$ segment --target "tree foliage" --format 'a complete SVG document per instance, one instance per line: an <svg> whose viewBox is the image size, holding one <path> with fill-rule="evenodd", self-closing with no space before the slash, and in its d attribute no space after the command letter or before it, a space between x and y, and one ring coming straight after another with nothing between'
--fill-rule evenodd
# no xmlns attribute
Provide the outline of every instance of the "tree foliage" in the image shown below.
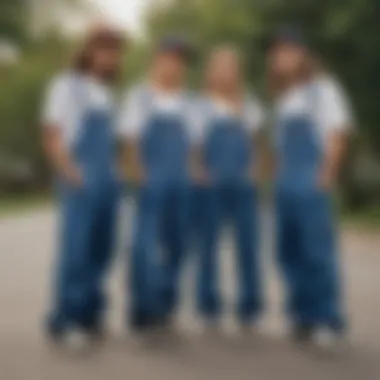
<svg viewBox="0 0 380 380"><path fill-rule="evenodd" d="M2 177L2 170L8 165L12 171L15 162L27 163L34 174L35 180L38 181L46 176L46 167L40 143L40 134L39 115L45 86L53 74L64 65L71 43L62 37L59 30L53 28L49 29L43 38L36 40L31 38L30 21L30 8L25 6L25 0L1 0L0 7L0 38L19 48L21 52L19 59L10 65L0 61L0 185L8 179ZM56 5L62 6L65 0L50 0ZM71 7L75 0L67 0Z"/></svg>
<svg viewBox="0 0 380 380"><path fill-rule="evenodd" d="M153 40L170 31L178 31L190 35L204 53L215 44L221 42L231 42L237 44L246 56L252 82L261 84L263 78L264 50L262 44L277 27L292 23L302 27L309 42L326 62L327 66L337 75L348 89L356 111L361 130L367 137L375 152L380 152L380 130L377 126L378 118L378 100L380 96L380 81L378 71L380 64L380 55L376 47L380 45L380 24L377 19L380 14L380 3L376 0L350 0L342 2L334 0L270 0L266 1L256 0L176 0L153 7L148 16L148 34Z"/></svg>
<svg viewBox="0 0 380 380"><path fill-rule="evenodd" d="M168 32L175 31L190 35L204 55L216 44L222 42L231 42L240 48L246 59L249 83L257 89L263 98L265 95L265 50L263 44L278 27L289 24L295 24L302 28L308 41L323 61L328 70L337 76L347 90L354 110L357 132L347 169L344 172L345 194L353 200L360 191L357 181L355 182L353 167L357 167L359 172L368 172L366 176L372 178L366 185L371 191L380 192L380 187L374 177L379 177L380 147L380 135L378 107L380 96L380 78L378 71L380 64L380 54L377 48L380 44L380 24L378 20L380 13L380 3L376 0L348 0L343 2L335 0L210 0L174 0L160 3L148 13L148 38L153 41ZM358 162L372 162L362 167Z"/></svg>
<svg viewBox="0 0 380 380"><path fill-rule="evenodd" d="M199 48L201 57L205 56L215 44L226 42L236 44L242 52L246 61L249 83L265 98L265 52L262 44L278 26L294 22L304 29L306 37L334 74L338 76L350 95L357 122L357 140L361 154L365 159L350 155L356 165L361 162L359 171L364 171L373 166L373 156L380 160L380 134L378 108L380 96L380 81L378 71L380 64L380 24L377 19L380 14L380 2L376 0L318 0L160 0L152 3L146 18L146 37L141 41L132 41L125 65L124 80L132 83L144 72L154 45L164 34L176 32L188 35ZM44 173L44 165L39 144L39 127L38 116L43 89L50 76L63 64L71 43L60 36L58 31L50 30L45 38L34 42L29 37L29 17L24 0L0 0L0 35L16 42L22 49L21 61L14 67L0 67L0 152L15 155L28 161L38 172ZM80 0L38 0L50 3L45 10L48 14L64 7L81 6L87 2ZM201 78L202 59L194 70L194 84ZM356 190L357 186L349 181L345 190Z"/></svg>
<svg viewBox="0 0 380 380"><path fill-rule="evenodd" d="M4 38L5 37L11 40L19 43L25 40L27 35L25 26L26 22L26 12L25 5L23 0L1 0L0 7L0 36Z"/></svg>

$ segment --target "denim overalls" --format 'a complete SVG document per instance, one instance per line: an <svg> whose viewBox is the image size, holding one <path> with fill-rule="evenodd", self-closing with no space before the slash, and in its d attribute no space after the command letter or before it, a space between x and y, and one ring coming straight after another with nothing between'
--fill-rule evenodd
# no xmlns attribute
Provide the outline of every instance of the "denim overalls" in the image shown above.
<svg viewBox="0 0 380 380"><path fill-rule="evenodd" d="M131 267L131 288L132 294L131 317L132 326L143 327L162 319L171 316L177 306L179 289L179 280L181 264L185 254L188 207L188 192L189 184L188 165L190 145L186 120L183 111L174 114L158 113L152 106L152 95L147 88L141 97L141 101L145 102L148 116L140 142L140 151L142 162L146 177L139 194ZM184 98L184 109L187 102Z"/></svg>
<svg viewBox="0 0 380 380"><path fill-rule="evenodd" d="M293 322L297 325L316 326L323 326L338 329L342 327L341 312L339 302L339 284L337 270L337 259L333 210L331 194L321 189L318 183L320 173L324 157L322 136L317 129L316 121L319 98L318 87L312 83L306 90L309 110L300 115L279 117L277 128L278 138L278 160L279 164L276 187L276 202L278 261L285 277L288 296L288 310Z"/></svg>
<svg viewBox="0 0 380 380"><path fill-rule="evenodd" d="M236 239L237 272L239 295L237 306L237 313L242 322L247 322L257 317L261 307L261 292L258 247L258 210L256 189L250 176L251 163L253 158L253 138L246 128L243 121L237 116L217 116L211 111L207 122L203 153L203 163L208 174L210 181L199 200L202 208L199 268L198 291L198 307L201 314L209 318L218 318L222 306L220 295L218 275L219 250L220 237L224 223L227 219L233 228Z"/></svg>
<svg viewBox="0 0 380 380"><path fill-rule="evenodd" d="M96 109L89 106L84 112L76 141L72 144L71 153L75 163L81 171L83 176L83 185L76 187L69 183L62 177L58 178L58 185L60 216L60 247L54 307L50 320L50 328L58 332L72 327L90 329L97 327L103 323L103 312L105 307L104 280L112 254L114 239L119 188L115 168L115 140L110 109ZM88 97L86 86L75 78L73 82L73 97L77 97L79 102L84 103Z"/></svg>

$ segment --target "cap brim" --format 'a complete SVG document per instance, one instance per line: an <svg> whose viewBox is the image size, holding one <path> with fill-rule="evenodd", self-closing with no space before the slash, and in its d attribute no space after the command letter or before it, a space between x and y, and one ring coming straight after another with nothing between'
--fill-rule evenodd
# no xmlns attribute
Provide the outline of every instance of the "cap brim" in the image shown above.
<svg viewBox="0 0 380 380"><path fill-rule="evenodd" d="M160 49L159 48L158 53L165 54L172 54L177 56L182 60L188 63L193 63L197 60L197 55L194 50L190 49L186 47L173 47L171 48L166 48Z"/></svg>
<svg viewBox="0 0 380 380"><path fill-rule="evenodd" d="M195 61L197 57L197 53L196 50L192 44L185 40L173 38L173 39L168 38L168 39L161 42L158 47L157 52L160 53L171 53L176 55L185 61L191 63Z"/></svg>
<svg viewBox="0 0 380 380"><path fill-rule="evenodd" d="M255 43L260 49L265 51L269 50L274 47L280 45L289 45L298 46L303 48L307 48L308 44L305 38L303 31L299 27L291 25L286 25L274 30L268 30L256 39Z"/></svg>

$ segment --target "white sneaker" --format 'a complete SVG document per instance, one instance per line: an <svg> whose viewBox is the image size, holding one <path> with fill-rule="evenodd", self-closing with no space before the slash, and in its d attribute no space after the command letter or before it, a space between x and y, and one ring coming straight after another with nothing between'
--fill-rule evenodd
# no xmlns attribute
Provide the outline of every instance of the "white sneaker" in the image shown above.
<svg viewBox="0 0 380 380"><path fill-rule="evenodd" d="M225 336L233 339L240 338L245 335L244 334L244 327L237 322L236 318L235 318L231 316L226 316L222 321L222 329ZM248 330L248 325L247 328Z"/></svg>
<svg viewBox="0 0 380 380"><path fill-rule="evenodd" d="M330 329L324 328L316 330L313 334L311 343L318 349L324 352L328 353L337 354L341 352L346 346L346 341L343 335L334 331Z"/></svg>
<svg viewBox="0 0 380 380"><path fill-rule="evenodd" d="M73 354L81 354L87 352L92 345L92 341L90 335L80 330L73 329L66 332L63 341L64 349Z"/></svg>
<svg viewBox="0 0 380 380"><path fill-rule="evenodd" d="M221 330L220 322L218 319L210 318L199 318L199 316L191 328L192 332L195 336L214 335L219 335Z"/></svg>

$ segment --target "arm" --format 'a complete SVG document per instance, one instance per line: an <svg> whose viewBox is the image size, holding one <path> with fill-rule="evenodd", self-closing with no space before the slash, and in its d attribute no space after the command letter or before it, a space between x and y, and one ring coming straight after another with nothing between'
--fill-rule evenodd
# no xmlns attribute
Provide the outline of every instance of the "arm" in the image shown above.
<svg viewBox="0 0 380 380"><path fill-rule="evenodd" d="M326 149L325 158L322 167L321 174L319 179L319 183L321 188L327 190L334 186L335 183L339 174L339 172L347 147L347 133L342 131L335 131L330 134Z"/></svg>
<svg viewBox="0 0 380 380"><path fill-rule="evenodd" d="M193 179L197 184L201 185L205 185L209 182L209 178L203 162L203 147L199 144L192 149L190 159L190 169L191 175Z"/></svg>
<svg viewBox="0 0 380 380"><path fill-rule="evenodd" d="M118 126L118 131L123 143L122 146L122 170L127 180L131 181L135 184L140 184L145 178L145 172L142 164L139 140L141 132L142 125L144 122L145 110L141 107L138 90L134 89L128 91L122 103L119 115Z"/></svg>
<svg viewBox="0 0 380 380"><path fill-rule="evenodd" d="M321 116L326 133L325 153L320 175L319 182L321 188L327 190L331 189L337 180L344 156L346 152L348 143L348 135L352 128L352 118L351 111L345 96L341 88L334 82L326 83L323 90L322 109L323 114Z"/></svg>
<svg viewBox="0 0 380 380"><path fill-rule="evenodd" d="M205 138L204 131L205 126L207 123L207 118L204 113L204 109L201 102L199 99L194 101L189 108L188 125L191 143L190 162L190 175L197 185L206 185L209 181L209 177L203 161L204 149L203 143Z"/></svg>
<svg viewBox="0 0 380 380"><path fill-rule="evenodd" d="M265 118L266 120L264 109L255 97L252 97L249 105L248 114L248 120L250 127L250 129L253 133L253 149L255 153L250 166L250 178L252 178L254 182L259 182L266 181L272 173L272 161L270 145L265 127Z"/></svg>
<svg viewBox="0 0 380 380"><path fill-rule="evenodd" d="M269 181L273 177L274 167L274 161L273 151L267 134L264 129L259 130L261 131L256 132L254 139L254 151L256 152L255 157L255 162L251 165L252 169L252 175L255 181L261 182L265 182Z"/></svg>
<svg viewBox="0 0 380 380"><path fill-rule="evenodd" d="M43 148L48 159L53 168L68 181L73 185L77 186L82 183L81 174L79 170L76 166L68 150L64 141L64 132L66 128L70 128L70 121L67 117L73 110L74 105L72 103L69 88L69 82L64 78L57 78L51 84L48 90L44 105L42 121L43 126L42 137Z"/></svg>
<svg viewBox="0 0 380 380"><path fill-rule="evenodd" d="M127 180L131 181L135 184L139 184L144 181L145 177L145 172L142 163L140 153L139 145L137 140L133 139L126 139L123 147L122 162L123 171Z"/></svg>
<svg viewBox="0 0 380 380"><path fill-rule="evenodd" d="M74 163L68 151L64 146L63 141L60 130L55 126L49 125L45 125L44 127L42 139L43 139L43 145L45 153L50 163L57 172L64 176L67 181L73 185L78 186L82 185L82 176L80 171Z"/></svg>

